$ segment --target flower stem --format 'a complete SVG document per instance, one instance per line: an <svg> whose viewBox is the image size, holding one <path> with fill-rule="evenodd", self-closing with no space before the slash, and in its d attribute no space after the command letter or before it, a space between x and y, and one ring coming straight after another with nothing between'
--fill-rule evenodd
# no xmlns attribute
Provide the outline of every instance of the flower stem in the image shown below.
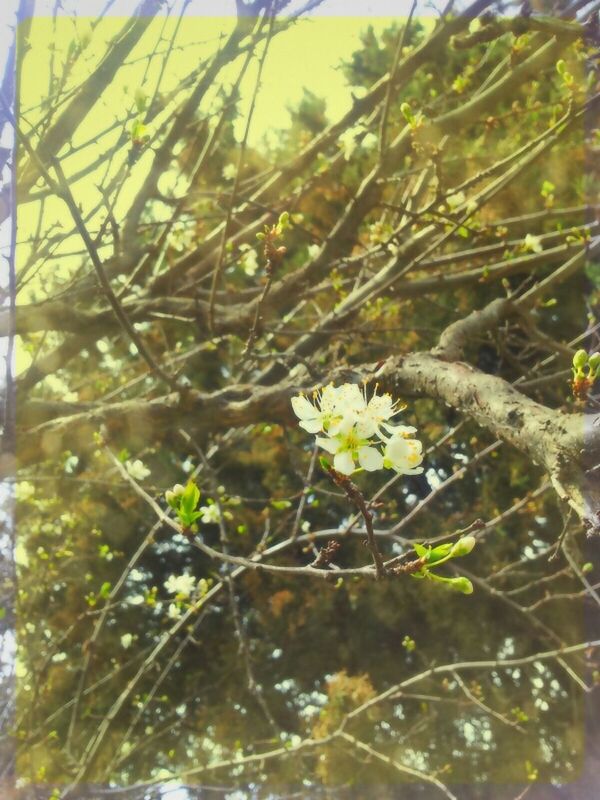
<svg viewBox="0 0 600 800"><path fill-rule="evenodd" d="M366 544L371 553L376 571L376 579L379 580L386 576L386 570L383 559L377 545L374 533L372 516L367 504L360 490L347 475L342 474L329 465L322 462L324 467L336 485L340 487L346 495L355 505L364 519L367 536Z"/></svg>

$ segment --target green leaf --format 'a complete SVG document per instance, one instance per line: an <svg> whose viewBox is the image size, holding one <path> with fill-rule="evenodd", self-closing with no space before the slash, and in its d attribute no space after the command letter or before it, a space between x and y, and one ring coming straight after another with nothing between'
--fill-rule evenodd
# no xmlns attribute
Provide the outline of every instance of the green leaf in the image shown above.
<svg viewBox="0 0 600 800"><path fill-rule="evenodd" d="M111 589L111 583L107 581L102 584L102 585L99 592L99 597L103 598L101 599L105 599L109 596Z"/></svg>
<svg viewBox="0 0 600 800"><path fill-rule="evenodd" d="M415 551L417 555L421 558L425 557L429 552L429 548L417 543L416 542L413 546Z"/></svg>
<svg viewBox="0 0 600 800"><path fill-rule="evenodd" d="M189 515L195 510L200 498L200 491L196 485L191 480L186 486L184 493L181 496L181 511Z"/></svg>
<svg viewBox="0 0 600 800"><path fill-rule="evenodd" d="M452 543L445 543L438 546L431 550L428 557L427 562L429 564L433 564L442 559L446 557L451 552L453 545Z"/></svg>

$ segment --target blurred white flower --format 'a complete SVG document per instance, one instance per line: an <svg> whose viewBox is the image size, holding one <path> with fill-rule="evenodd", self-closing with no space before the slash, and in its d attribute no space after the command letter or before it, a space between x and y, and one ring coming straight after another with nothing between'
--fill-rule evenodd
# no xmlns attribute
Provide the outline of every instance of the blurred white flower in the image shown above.
<svg viewBox="0 0 600 800"><path fill-rule="evenodd" d="M130 633L126 633L121 636L120 641L121 641L121 645L124 649L128 649L131 645L133 640L133 635Z"/></svg>
<svg viewBox="0 0 600 800"><path fill-rule="evenodd" d="M349 161L358 149L370 149L377 144L377 136L373 133L368 131L364 125L358 125L343 132L338 138L338 143L343 151L345 160Z"/></svg>
<svg viewBox="0 0 600 800"><path fill-rule="evenodd" d="M130 597L128 601L130 605L140 605L144 604L145 600L145 596L139 594L131 597Z"/></svg>
<svg viewBox="0 0 600 800"><path fill-rule="evenodd" d="M321 249L320 245L314 243L310 245L309 245L307 249L308 256L312 259L316 258L319 253Z"/></svg>
<svg viewBox="0 0 600 800"><path fill-rule="evenodd" d="M55 654L54 654L50 660L54 663L59 663L65 661L67 658L67 654L64 652L60 652Z"/></svg>
<svg viewBox="0 0 600 800"><path fill-rule="evenodd" d="M143 463L139 458L133 461L129 460L125 461L125 467L129 475L136 480L142 481L152 473Z"/></svg>
<svg viewBox="0 0 600 800"><path fill-rule="evenodd" d="M182 614L181 610L175 603L171 603L168 608L167 616L171 619L179 619Z"/></svg>
<svg viewBox="0 0 600 800"><path fill-rule="evenodd" d="M207 506L201 506L198 510L202 515L200 519L202 523L207 524L218 524L220 520L220 515L218 506L216 504L212 504Z"/></svg>
<svg viewBox="0 0 600 800"><path fill-rule="evenodd" d="M170 575L164 585L168 592L183 597L189 597L196 587L197 580L194 576L187 574L183 574L178 576Z"/></svg>
<svg viewBox="0 0 600 800"><path fill-rule="evenodd" d="M259 268L258 254L257 251L246 244L247 245L241 245L239 249L242 254L240 260L240 264L245 274L252 278L255 275Z"/></svg>
<svg viewBox="0 0 600 800"><path fill-rule="evenodd" d="M524 239L523 246L526 251L536 253L541 253L543 250L542 242L540 237L531 234L527 234Z"/></svg>
<svg viewBox="0 0 600 800"><path fill-rule="evenodd" d="M236 165L232 163L228 163L222 170L222 174L223 178L227 181L234 180L237 174L237 169Z"/></svg>

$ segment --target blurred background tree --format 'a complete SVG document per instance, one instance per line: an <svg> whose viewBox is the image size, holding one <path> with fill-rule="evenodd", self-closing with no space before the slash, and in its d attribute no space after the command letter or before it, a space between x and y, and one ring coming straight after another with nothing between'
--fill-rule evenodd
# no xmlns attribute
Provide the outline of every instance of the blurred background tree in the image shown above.
<svg viewBox="0 0 600 800"><path fill-rule="evenodd" d="M148 0L131 19L35 19L24 33L19 61L17 311L0 310L4 334L17 333L16 607L6 584L5 621L17 634L16 761L6 764L23 797L99 797L158 797L170 779L174 797L288 797L393 797L549 798L550 784L574 785L583 799L594 737L586 737L585 706L596 699L598 580L594 475L598 451L594 386L574 397L571 366L576 349L597 349L597 208L594 155L597 150L597 12L593 3L529 10L478 2L461 14L455 7L344 28L340 21L260 0L212 23ZM321 468L312 438L299 428L289 400L331 382L379 386L407 404L401 423L415 425L425 450L422 475L357 474L355 481L373 506L376 537L386 562L413 554L413 545L450 541L467 528L475 532L477 548L445 573L468 576L476 591L470 596L402 574L375 581L361 517ZM282 117L268 88L275 72L285 70L295 37L307 51L337 32L348 36L350 56L335 66L338 83L307 86ZM202 491L197 541L165 524L165 491L192 478ZM272 278L257 235L285 211L292 221ZM332 563L309 575L302 572L332 538L340 544Z"/></svg>

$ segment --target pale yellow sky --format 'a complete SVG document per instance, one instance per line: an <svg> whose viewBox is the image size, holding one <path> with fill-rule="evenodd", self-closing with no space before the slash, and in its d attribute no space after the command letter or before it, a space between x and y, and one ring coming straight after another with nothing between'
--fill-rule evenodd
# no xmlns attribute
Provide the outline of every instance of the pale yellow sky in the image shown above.
<svg viewBox="0 0 600 800"><path fill-rule="evenodd" d="M259 145L266 132L286 128L289 123L288 106L297 105L305 87L325 99L327 117L333 121L346 112L351 104L351 93L338 66L360 46L359 33L371 24L378 33L392 22L392 17L317 17L302 20L273 39L270 45L249 136L250 145ZM50 91L50 63L54 46L54 72L60 76L65 58L75 41L85 42L85 47L70 69L65 88L77 87L95 70L106 49L106 43L121 30L126 19L113 17L102 20L92 32L90 20L58 18L55 28L51 17L33 19L29 49L24 61L21 92L22 125L26 131L36 123L44 109L43 104ZM114 145L122 129L121 124L105 135L99 135L114 122L122 121L132 108L134 91L141 86L150 97L154 92L160 75L165 42L156 46L160 34L169 41L177 19L156 18L113 81L73 137L74 146L91 143L65 160L63 165L68 178ZM160 91L165 95L178 88L185 77L216 48L233 26L235 18L187 17L180 26L174 51L161 80ZM85 215L101 200L96 184L124 170L125 148L118 159L104 164L70 186ZM151 151L147 151L131 170L115 211L117 220L124 216L152 161ZM30 286L41 300L40 290L46 277L68 276L81 258L65 256L48 262ZM40 202L29 202L18 209L18 239L22 242L37 230ZM56 198L48 198L43 209L42 232L58 224L70 227L69 217L64 203ZM241 58L220 73L218 84L210 89L199 110L200 114L214 111L218 87L233 83L242 63ZM256 58L242 85L241 112L247 111L257 72ZM58 252L67 253L82 247L78 236L70 236L60 243ZM150 128L149 133L167 119L182 97L181 92ZM17 269L24 264L31 251L30 245L22 244L17 249ZM93 234L104 214L104 209L87 223ZM237 123L236 134L241 135L245 122L243 112ZM33 299L30 291L23 291L18 299L21 303ZM148 69L144 55L157 53ZM19 358L19 369L27 368L27 359Z"/></svg>

